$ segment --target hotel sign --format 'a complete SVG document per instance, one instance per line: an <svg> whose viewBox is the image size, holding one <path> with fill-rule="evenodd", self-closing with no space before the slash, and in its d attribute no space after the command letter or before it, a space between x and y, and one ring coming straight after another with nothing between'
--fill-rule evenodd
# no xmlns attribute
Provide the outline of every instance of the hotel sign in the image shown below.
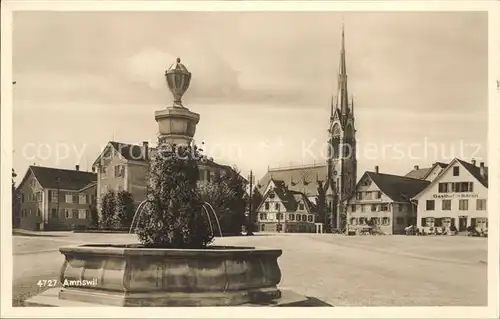
<svg viewBox="0 0 500 319"><path fill-rule="evenodd" d="M462 199L469 198L477 198L479 197L478 194L472 193L455 193L451 194L445 193L441 193L443 194L435 194L434 193L433 198L438 199L447 199L458 198Z"/></svg>

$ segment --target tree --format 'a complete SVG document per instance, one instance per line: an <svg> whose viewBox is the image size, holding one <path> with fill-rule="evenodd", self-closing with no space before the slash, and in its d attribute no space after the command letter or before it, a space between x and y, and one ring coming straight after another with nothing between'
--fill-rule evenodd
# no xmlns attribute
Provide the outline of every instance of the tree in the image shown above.
<svg viewBox="0 0 500 319"><path fill-rule="evenodd" d="M99 225L102 228L115 228L119 227L119 221L116 217L116 195L114 190L108 190L104 195L102 199L101 210L101 217Z"/></svg>
<svg viewBox="0 0 500 319"><path fill-rule="evenodd" d="M14 169L12 167L12 227L18 227L18 219L20 211L21 205L20 195L15 185L15 180L14 180L17 176L17 175Z"/></svg>
<svg viewBox="0 0 500 319"><path fill-rule="evenodd" d="M200 187L201 199L211 204L214 209L220 224L221 232L225 235L236 235L241 233L241 229L245 222L245 210L247 206L248 198L246 191L246 182L241 176L236 168L231 169L233 170L224 171L214 180L201 185Z"/></svg>
<svg viewBox="0 0 500 319"><path fill-rule="evenodd" d="M202 214L202 204L197 184L199 171L198 166L199 151L196 146L178 146L170 144L160 136L158 140L158 148L151 158L148 176L146 201L136 232L142 244L147 247L154 247L188 249L198 249L206 247L213 239L213 235L210 231L207 218Z"/></svg>
<svg viewBox="0 0 500 319"><path fill-rule="evenodd" d="M120 227L124 228L126 227L130 227L133 218L134 212L134 203L132 195L129 191L122 190L116 193L116 209L115 211L117 220L119 221Z"/></svg>

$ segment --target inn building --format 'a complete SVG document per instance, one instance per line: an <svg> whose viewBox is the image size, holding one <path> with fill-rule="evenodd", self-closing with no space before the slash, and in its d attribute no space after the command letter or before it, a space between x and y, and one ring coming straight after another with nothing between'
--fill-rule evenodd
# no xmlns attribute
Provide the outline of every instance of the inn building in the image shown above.
<svg viewBox="0 0 500 319"><path fill-rule="evenodd" d="M347 230L359 232L363 229L370 228L386 234L402 234L407 226L416 224L417 212L410 199L428 186L430 182L424 179L418 179L410 177L381 173L378 166L375 166L375 170L365 172L356 185L354 191L346 200Z"/></svg>
<svg viewBox="0 0 500 319"><path fill-rule="evenodd" d="M448 229L453 226L460 232L466 231L467 227L472 226L479 230L488 228L488 213L487 208L488 186L488 169L482 161L478 166L475 160L468 162L455 158L427 187L413 197L413 201L417 204L417 227L428 233L430 228L442 227Z"/></svg>
<svg viewBox="0 0 500 319"><path fill-rule="evenodd" d="M314 204L308 198L304 193L298 191L290 190L284 181L271 179L266 187L262 202L256 210L257 218L257 223L259 231L264 232L304 233L320 232L316 223L317 216Z"/></svg>
<svg viewBox="0 0 500 319"><path fill-rule="evenodd" d="M21 198L21 204L17 224L23 229L38 231L49 230L70 230L73 225L86 226L92 224L91 211L96 207L97 175L92 172L80 171L78 165L72 170L38 166L33 165L29 167L26 173L17 188Z"/></svg>

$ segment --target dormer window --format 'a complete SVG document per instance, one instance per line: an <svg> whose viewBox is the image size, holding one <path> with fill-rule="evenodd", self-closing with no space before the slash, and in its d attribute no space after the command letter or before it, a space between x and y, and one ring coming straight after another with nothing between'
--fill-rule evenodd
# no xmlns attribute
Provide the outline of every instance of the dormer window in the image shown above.
<svg viewBox="0 0 500 319"><path fill-rule="evenodd" d="M299 205L299 210L304 210L304 205L305 204L301 203Z"/></svg>

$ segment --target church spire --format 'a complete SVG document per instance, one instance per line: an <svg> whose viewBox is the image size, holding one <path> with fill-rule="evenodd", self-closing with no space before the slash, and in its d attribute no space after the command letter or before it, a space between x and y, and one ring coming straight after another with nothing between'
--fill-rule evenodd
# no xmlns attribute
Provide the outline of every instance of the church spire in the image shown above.
<svg viewBox="0 0 500 319"><path fill-rule="evenodd" d="M337 106L340 110L342 115L348 115L348 106L349 102L348 98L347 81L346 60L345 55L345 43L344 26L342 23L342 32L341 45L339 66L338 83Z"/></svg>

